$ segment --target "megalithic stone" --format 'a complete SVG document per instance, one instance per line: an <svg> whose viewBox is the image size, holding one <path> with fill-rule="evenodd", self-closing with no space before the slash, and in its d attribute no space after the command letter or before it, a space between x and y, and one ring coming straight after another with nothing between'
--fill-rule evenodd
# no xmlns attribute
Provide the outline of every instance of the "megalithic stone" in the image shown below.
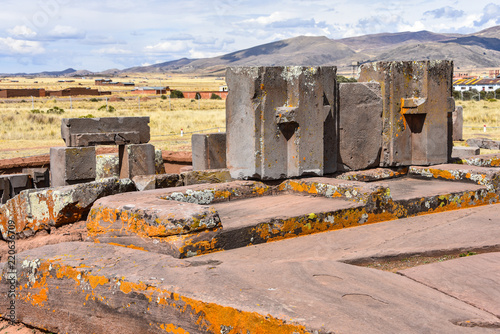
<svg viewBox="0 0 500 334"><path fill-rule="evenodd" d="M229 93L226 103L227 165L233 178L279 179L305 175L321 175L336 172L337 154L336 74L336 67L310 67L290 66L286 67L231 67L227 69L226 77Z"/></svg>
<svg viewBox="0 0 500 334"><path fill-rule="evenodd" d="M453 61L436 61L381 62L361 65L359 82L367 82L374 81L380 83L383 101L383 126L381 166L418 165L428 165L446 163L451 158L452 144L452 121L451 114L454 109L454 102L452 94Z"/></svg>
<svg viewBox="0 0 500 334"><path fill-rule="evenodd" d="M193 134L191 139L192 143L192 162L193 170L197 171L201 170L218 169L226 168L226 133L210 133L208 134Z"/></svg>
<svg viewBox="0 0 500 334"><path fill-rule="evenodd" d="M453 124L453 140L455 141L459 141L463 140L463 107L461 106L457 106L453 112L453 118L452 116Z"/></svg>
<svg viewBox="0 0 500 334"><path fill-rule="evenodd" d="M72 147L80 147L100 145L114 145L137 144L148 143L150 139L149 117L106 117L102 118L68 118L62 119L61 126L61 135L67 146Z"/></svg>
<svg viewBox="0 0 500 334"><path fill-rule="evenodd" d="M50 162L51 184L52 187L56 187L81 183L85 183L95 181L96 175L96 150L95 145L91 147L54 147L50 148Z"/></svg>
<svg viewBox="0 0 500 334"><path fill-rule="evenodd" d="M338 168L341 171L360 170L379 166L382 143L383 111L383 102L381 94L380 84L375 82L369 83L343 83L339 84L339 145Z"/></svg>

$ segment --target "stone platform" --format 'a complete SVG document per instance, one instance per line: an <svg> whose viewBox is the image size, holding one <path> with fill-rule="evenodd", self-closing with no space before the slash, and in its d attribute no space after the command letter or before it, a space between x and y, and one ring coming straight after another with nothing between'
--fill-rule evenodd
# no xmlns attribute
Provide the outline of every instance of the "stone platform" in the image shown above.
<svg viewBox="0 0 500 334"><path fill-rule="evenodd" d="M409 167L411 177L402 177L370 182L351 181L325 177L304 178L284 181L274 186L256 181L235 181L216 185L210 184L179 187L115 195L98 200L91 211L87 223L90 237L95 241L167 254L181 258L194 256L221 250L226 250L315 233L425 214L440 212L495 203L499 201L498 185L499 173L495 168L457 165L439 165L431 167Z"/></svg>
<svg viewBox="0 0 500 334"><path fill-rule="evenodd" d="M392 221L312 235L185 259L176 259L165 255L110 245L75 242L42 247L18 255L18 276L21 287L17 306L20 320L27 324L53 332L90 333L116 332L125 333L149 332L198 333L350 333L496 333L500 328L500 321L493 311L500 309L498 299L486 293L498 286L498 253L473 256L463 259L417 267L403 272L404 276L345 263L391 255L400 257L421 252L440 254L460 250L500 250L500 232L497 221L500 205L491 205ZM445 273L467 268L461 272L459 281L448 280ZM2 298L0 305L2 311L6 306ZM463 294L456 292L458 288L469 293ZM0 284L2 294L7 284ZM471 293L476 299L471 302Z"/></svg>

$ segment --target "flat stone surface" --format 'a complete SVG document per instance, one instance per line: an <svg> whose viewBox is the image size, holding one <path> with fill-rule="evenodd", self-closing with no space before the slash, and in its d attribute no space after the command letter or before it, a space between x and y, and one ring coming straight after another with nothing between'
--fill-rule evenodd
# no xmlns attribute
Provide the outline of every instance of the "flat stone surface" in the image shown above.
<svg viewBox="0 0 500 334"><path fill-rule="evenodd" d="M174 259L162 255L107 245L79 243L75 242L44 247L18 254L19 264L18 277L25 286L20 292L17 310L24 322L58 332L101 332L112 329L121 333L160 332L161 326L191 332L217 332L225 328L231 328L237 332L248 330L253 333L302 333L314 331L340 333L492 333L496 330L476 327L468 328L454 324L471 320L487 323L499 322L497 317L400 275L341 263L324 258L285 259L276 257L266 262L256 253L253 258L227 258L223 261L207 261L199 257L188 261ZM7 285L2 282L0 287L2 294ZM1 299L0 306L3 311L5 299ZM99 317L92 316L99 309Z"/></svg>
<svg viewBox="0 0 500 334"><path fill-rule="evenodd" d="M284 195L270 196L218 203L212 205L218 212L225 231L258 225L259 223L268 222L277 219L285 219L291 217L296 217L310 214L316 212L325 212L351 208L359 206L352 202L341 199L337 199L299 195L285 194Z"/></svg>
<svg viewBox="0 0 500 334"><path fill-rule="evenodd" d="M392 197L394 201L402 200L406 200L415 198L437 196L446 194L463 192L468 191L475 191L487 189L483 186L465 182L449 182L444 180L428 179L422 179L407 177L397 179L385 180L382 183L390 188ZM377 184L378 182L373 182L373 184Z"/></svg>
<svg viewBox="0 0 500 334"><path fill-rule="evenodd" d="M414 280L490 313L500 318L500 252L464 257L448 261L420 266L400 271L399 273Z"/></svg>
<svg viewBox="0 0 500 334"><path fill-rule="evenodd" d="M500 141L496 141L491 139L485 138L471 138L466 141L468 146L479 147L479 148L496 150L500 149Z"/></svg>
<svg viewBox="0 0 500 334"><path fill-rule="evenodd" d="M490 154L488 155L478 155L461 160L459 163L466 165L471 165L483 167L500 167L500 154Z"/></svg>
<svg viewBox="0 0 500 334"><path fill-rule="evenodd" d="M476 147L466 147L454 146L452 152L452 159L455 158L462 159L467 158L481 154L480 153L480 148Z"/></svg>
<svg viewBox="0 0 500 334"><path fill-rule="evenodd" d="M500 210L500 204L490 205L413 217L315 234L301 237L237 249L225 252L204 255L196 258L205 261L211 260L226 261L228 257L245 261L250 258L258 257L265 262L270 262L277 258L285 261L291 260L320 258L334 261L346 261L353 262L371 259L397 257L415 254L441 255L445 253L484 249L500 249L500 228L498 228L498 214Z"/></svg>

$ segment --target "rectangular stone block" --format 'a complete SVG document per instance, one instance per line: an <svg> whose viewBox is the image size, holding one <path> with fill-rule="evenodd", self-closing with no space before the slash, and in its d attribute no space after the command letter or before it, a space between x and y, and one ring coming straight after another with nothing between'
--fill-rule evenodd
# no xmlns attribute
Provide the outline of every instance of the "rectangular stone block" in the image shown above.
<svg viewBox="0 0 500 334"><path fill-rule="evenodd" d="M480 154L480 148L476 147L466 147L454 146L452 152L452 159L462 159L471 157Z"/></svg>
<svg viewBox="0 0 500 334"><path fill-rule="evenodd" d="M486 138L471 138L466 140L466 142L468 146L473 147L478 147L483 149L498 150L500 149L500 141L498 141Z"/></svg>
<svg viewBox="0 0 500 334"><path fill-rule="evenodd" d="M95 146L90 147L55 147L50 149L50 160L51 186L55 187L95 181L96 177L96 157Z"/></svg>
<svg viewBox="0 0 500 334"><path fill-rule="evenodd" d="M336 98L336 67L327 66L319 67L309 67L291 66L289 67L235 67L227 69L226 77L229 93L226 103L227 155L227 165L233 178L279 179L305 175L321 175L335 172L337 167Z"/></svg>
<svg viewBox="0 0 500 334"><path fill-rule="evenodd" d="M463 107L461 106L456 106L456 107L453 112L452 116L453 126L453 141L459 141L463 140L463 121L464 123L463 116Z"/></svg>
<svg viewBox="0 0 500 334"><path fill-rule="evenodd" d="M208 134L193 134L191 139L192 145L192 160L193 170L198 170L221 169L226 168L226 133L212 133Z"/></svg>
<svg viewBox="0 0 500 334"><path fill-rule="evenodd" d="M43 188L50 187L50 173L48 168L23 168L22 173L28 174L32 180L33 187L36 188Z"/></svg>
<svg viewBox="0 0 500 334"><path fill-rule="evenodd" d="M166 173L165 168L165 166L162 154L162 150L160 149L155 149L155 173L158 174L164 174Z"/></svg>
<svg viewBox="0 0 500 334"><path fill-rule="evenodd" d="M3 176L0 176L0 203L3 204L7 202L10 198L10 183L7 177Z"/></svg>
<svg viewBox="0 0 500 334"><path fill-rule="evenodd" d="M452 113L455 107L452 92L453 61L437 61L381 62L361 65L359 82L378 82L381 86L383 102L383 125L381 166L420 165L428 165L446 163L451 158L452 144Z"/></svg>
<svg viewBox="0 0 500 334"><path fill-rule="evenodd" d="M149 117L106 117L104 118L68 118L62 119L61 126L61 135L67 146L72 147L80 147L100 145L118 145L147 143L150 139Z"/></svg>
<svg viewBox="0 0 500 334"><path fill-rule="evenodd" d="M113 153L109 154L96 155L96 180L100 180L105 178L114 177L119 177L120 171L119 162L119 158L117 153Z"/></svg>
<svg viewBox="0 0 500 334"><path fill-rule="evenodd" d="M3 177L9 184L9 195L8 193L9 198L12 198L19 194L21 191L32 188L32 182L29 174L28 174L22 173L24 174L12 174L2 175L2 179Z"/></svg>
<svg viewBox="0 0 500 334"><path fill-rule="evenodd" d="M337 164L339 171L345 171L360 170L379 166L382 145L383 113L383 104L382 95L379 83L374 82L370 83L341 83L339 86L339 154Z"/></svg>
<svg viewBox="0 0 500 334"><path fill-rule="evenodd" d="M131 179L136 176L143 175L155 175L155 149L153 145L149 144L132 144L130 145L120 145L119 148L120 174L120 178L127 178Z"/></svg>

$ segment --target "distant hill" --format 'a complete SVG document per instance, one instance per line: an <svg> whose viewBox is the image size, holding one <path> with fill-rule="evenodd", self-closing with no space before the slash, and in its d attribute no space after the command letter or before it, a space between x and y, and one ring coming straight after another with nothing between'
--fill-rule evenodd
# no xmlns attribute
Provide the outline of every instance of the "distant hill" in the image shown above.
<svg viewBox="0 0 500 334"><path fill-rule="evenodd" d="M280 41L269 43L238 51L217 57L200 59L189 59L185 58L144 67L135 67L123 70L122 72L171 72L178 73L223 74L224 68L228 66L238 66L303 65L308 66L335 65L344 70L348 69L353 62L363 63L377 61L410 60L443 59L453 60L457 68L465 68L500 67L500 25L476 33L467 35L457 34L439 34L427 31L373 34L335 40L322 36L311 37L307 36L301 36Z"/></svg>
<svg viewBox="0 0 500 334"><path fill-rule="evenodd" d="M194 73L202 75L223 75L226 66L248 66L301 65L307 66L336 65L341 70L347 71L354 62L364 63L378 61L444 59L454 60L456 68L471 68L500 67L500 26L496 26L471 34L440 34L427 31L372 34L335 40L322 36L301 36L265 44L211 58L193 59L183 58L152 65L131 67L123 70L113 69L97 73L86 71L77 71L71 68L63 71L55 72L44 72L37 74L23 74L28 75L58 76L95 75L110 76L131 73Z"/></svg>

